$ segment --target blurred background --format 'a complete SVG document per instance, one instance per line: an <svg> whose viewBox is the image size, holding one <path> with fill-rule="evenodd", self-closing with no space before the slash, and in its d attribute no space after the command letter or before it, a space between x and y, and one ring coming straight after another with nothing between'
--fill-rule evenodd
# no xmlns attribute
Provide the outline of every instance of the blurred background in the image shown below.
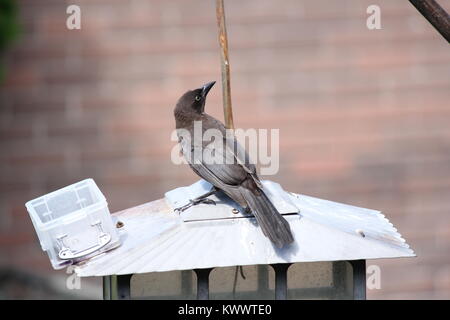
<svg viewBox="0 0 450 320"><path fill-rule="evenodd" d="M418 258L368 261L381 267L381 289L368 291L368 299L450 299L450 58L448 44L408 1L376 0L284 0L225 0L231 67L231 81L235 126L243 128L280 128L280 172L275 176L265 177L280 183L289 191L383 211L416 252ZM177 99L185 91L221 77L214 0L78 0L69 2L60 0L1 0L1 6L17 6L17 23L0 15L2 37L0 103L0 298L101 298L101 279L82 279L82 290L66 290L66 282L70 274L52 269L47 256L41 249L24 204L28 200L89 177L95 180L105 195L113 212L161 198L167 191L199 180L189 168L172 164L170 135L174 127L173 109ZM223 120L220 85L209 94L207 112ZM71 3L81 6L81 30L68 30L66 9ZM381 30L368 30L366 9L371 3L381 6ZM450 1L440 0L441 5L450 12Z"/></svg>

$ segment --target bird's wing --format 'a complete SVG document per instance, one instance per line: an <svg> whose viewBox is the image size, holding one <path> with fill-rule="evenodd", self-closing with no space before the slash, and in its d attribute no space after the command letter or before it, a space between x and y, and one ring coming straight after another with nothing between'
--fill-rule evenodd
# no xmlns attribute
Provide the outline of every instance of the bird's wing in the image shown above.
<svg viewBox="0 0 450 320"><path fill-rule="evenodd" d="M238 165L225 165L222 163L227 163L227 159L217 160L229 154L222 150L224 144L220 145L217 140L209 141L203 141L201 136L200 138L190 135L189 131L183 131L179 130L178 132L180 149L183 155L186 160L195 173L207 181L218 187L225 185L235 185L242 181L245 177L245 170ZM216 160L212 158L217 156Z"/></svg>
<svg viewBox="0 0 450 320"><path fill-rule="evenodd" d="M184 155L194 171L200 176L206 180L220 187L220 184L233 185L238 185L250 175L257 184L262 187L257 175L255 166L251 162L247 152L239 143L233 134L229 134L227 137L225 128L221 122L209 116L203 122L204 128L214 128L215 130L210 131L202 137L201 142L196 136L194 141L186 139L180 142Z"/></svg>
<svg viewBox="0 0 450 320"><path fill-rule="evenodd" d="M231 138L226 139L226 144L228 149L233 155L237 163L239 163L243 168L252 178L259 187L262 188L262 185L257 174L256 167L251 160L247 152L238 141L233 134Z"/></svg>
<svg viewBox="0 0 450 320"><path fill-rule="evenodd" d="M236 138L232 131L228 130L228 132L225 127L221 122L214 118L207 115L208 121L212 122L215 127L219 128L223 135L225 148L224 149L227 153L226 157L227 161L233 161L241 166L251 177L260 188L264 188L261 183L257 174L256 166L254 164L251 160L246 150L239 142ZM227 132L229 133L227 136Z"/></svg>
<svg viewBox="0 0 450 320"><path fill-rule="evenodd" d="M214 138L210 141L203 142L203 156L201 162L202 168L197 168L198 171L207 170L225 184L230 185L238 185L247 178L248 174L243 165L242 165L237 161L235 156L225 139L218 137L219 138Z"/></svg>

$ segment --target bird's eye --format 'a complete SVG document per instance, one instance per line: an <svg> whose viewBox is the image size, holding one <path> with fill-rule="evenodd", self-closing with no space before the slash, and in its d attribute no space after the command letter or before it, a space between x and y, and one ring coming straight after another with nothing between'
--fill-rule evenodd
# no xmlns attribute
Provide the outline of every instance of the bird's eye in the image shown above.
<svg viewBox="0 0 450 320"><path fill-rule="evenodd" d="M201 96L197 95L195 98L196 101L200 101L201 100Z"/></svg>

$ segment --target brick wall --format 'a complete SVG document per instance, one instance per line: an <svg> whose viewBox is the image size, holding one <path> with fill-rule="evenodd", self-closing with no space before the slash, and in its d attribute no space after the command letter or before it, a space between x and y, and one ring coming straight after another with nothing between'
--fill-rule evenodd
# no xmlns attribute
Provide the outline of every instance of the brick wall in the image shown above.
<svg viewBox="0 0 450 320"><path fill-rule="evenodd" d="M235 126L245 128L280 128L281 151L280 172L270 179L280 182L287 190L384 211L416 251L419 258L368 262L382 267L382 289L369 291L369 298L450 298L450 143L449 116L450 57L447 43L407 1L377 0L324 0L318 1L226 0ZM174 123L172 111L179 94L209 81L220 79L219 55L216 31L214 1L112 0L80 0L67 2L59 0L20 0L22 36L7 56L8 75L0 90L0 265L38 273L53 274L46 256L41 251L24 205L27 200L88 177L94 178L108 199L112 212L162 197L167 190L196 181L197 177L186 167L173 165L169 159L173 143L169 139ZM83 29L70 31L65 28L68 3L81 5ZM377 3L382 9L382 30L369 31L366 27L366 7ZM221 119L221 92L218 85L209 95L207 110ZM450 11L449 2L440 1Z"/></svg>

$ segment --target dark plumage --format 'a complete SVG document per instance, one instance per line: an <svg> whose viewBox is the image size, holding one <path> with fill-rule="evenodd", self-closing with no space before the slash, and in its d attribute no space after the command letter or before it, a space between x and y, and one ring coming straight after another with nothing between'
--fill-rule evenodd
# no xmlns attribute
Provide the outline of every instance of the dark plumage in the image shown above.
<svg viewBox="0 0 450 320"><path fill-rule="evenodd" d="M276 246L281 247L294 241L289 224L277 210L263 191L263 187L257 175L255 166L250 163L248 155L233 136L227 138L225 126L219 121L204 112L206 96L215 82L211 82L198 89L186 92L179 100L174 111L179 140L182 152L188 163L195 173L221 190L246 210L251 210L263 232ZM215 129L222 134L223 139L217 141L213 138L207 142L202 140L203 133L209 129ZM194 121L200 121L202 125L202 136L194 136ZM209 161L208 157L222 160L220 163ZM183 134L182 129L186 130L190 135Z"/></svg>

